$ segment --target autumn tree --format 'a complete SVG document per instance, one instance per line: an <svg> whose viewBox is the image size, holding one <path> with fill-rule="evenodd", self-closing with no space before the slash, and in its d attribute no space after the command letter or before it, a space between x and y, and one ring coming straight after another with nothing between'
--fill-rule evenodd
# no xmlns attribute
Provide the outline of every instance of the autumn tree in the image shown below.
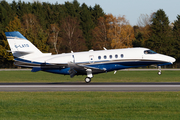
<svg viewBox="0 0 180 120"><path fill-rule="evenodd" d="M23 30L21 27L21 22L19 18L17 17L19 16L15 16L13 21L10 21L7 27L6 26L6 30L7 32L16 31L22 32Z"/></svg>
<svg viewBox="0 0 180 120"><path fill-rule="evenodd" d="M129 23L125 18L125 16L114 17L112 14L109 14L106 19L108 23L108 29L107 34L108 40L109 38L112 42L111 43L111 47L114 48L123 48L132 47L132 42L134 39L134 32L132 27Z"/></svg>
<svg viewBox="0 0 180 120"><path fill-rule="evenodd" d="M66 46L66 51L79 51L86 50L85 42L83 36L82 37L82 32L79 25L81 23L77 20L78 19L70 16L69 16L67 17L63 20L62 20L60 28L61 28L61 36L63 41L63 45Z"/></svg>
<svg viewBox="0 0 180 120"><path fill-rule="evenodd" d="M0 63L3 63L1 67L5 67L9 66L7 67L12 67L13 65L13 57L11 53L6 51L9 50L10 50L7 40L5 40L6 38L4 37L4 40L1 41L0 50L0 56L1 60L0 58ZM7 27L6 25L6 30L4 31L9 32L14 31L18 31L22 32L23 31L21 27L21 25L20 18L19 20L17 16L13 18L15 19L11 21L10 21L8 25ZM4 35L5 37L5 34L3 34Z"/></svg>
<svg viewBox="0 0 180 120"><path fill-rule="evenodd" d="M33 43L40 51L44 52L48 52L49 48L46 44L47 44L48 36L49 35L45 32L44 31L40 25L35 15L31 14L26 14L21 18L23 19L22 22L23 23L22 26L23 27L25 34L24 32L25 37Z"/></svg>
<svg viewBox="0 0 180 120"><path fill-rule="evenodd" d="M104 46L106 48L109 49L112 47L110 46L111 42L107 37L107 33L108 29L107 26L108 22L107 24L105 17L100 17L98 20L97 28L96 26L92 32L94 38L93 45L93 49L103 49Z"/></svg>

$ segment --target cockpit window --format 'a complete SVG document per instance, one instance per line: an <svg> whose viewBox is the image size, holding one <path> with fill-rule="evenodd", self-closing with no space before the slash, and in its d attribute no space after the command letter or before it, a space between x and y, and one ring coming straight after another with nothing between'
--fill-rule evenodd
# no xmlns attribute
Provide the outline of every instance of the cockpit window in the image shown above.
<svg viewBox="0 0 180 120"><path fill-rule="evenodd" d="M155 54L157 53L151 50L146 50L145 49L144 54Z"/></svg>

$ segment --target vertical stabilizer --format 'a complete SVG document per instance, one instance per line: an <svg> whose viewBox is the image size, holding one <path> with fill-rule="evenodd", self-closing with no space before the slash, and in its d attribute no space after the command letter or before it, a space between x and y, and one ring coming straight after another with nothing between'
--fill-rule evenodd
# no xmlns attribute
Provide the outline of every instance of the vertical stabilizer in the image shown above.
<svg viewBox="0 0 180 120"><path fill-rule="evenodd" d="M5 34L7 38L10 48L12 53L15 58L20 58L27 59L25 58L29 59L28 58L36 57L43 54L40 50L36 47L28 40L19 32L17 31L13 31L15 32L5 32Z"/></svg>

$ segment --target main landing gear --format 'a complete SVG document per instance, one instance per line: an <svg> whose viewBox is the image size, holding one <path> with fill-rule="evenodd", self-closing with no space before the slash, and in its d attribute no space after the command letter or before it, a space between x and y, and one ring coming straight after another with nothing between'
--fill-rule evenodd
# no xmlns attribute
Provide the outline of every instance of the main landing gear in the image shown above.
<svg viewBox="0 0 180 120"><path fill-rule="evenodd" d="M91 69L87 69L86 71L87 73L87 77L85 78L85 82L88 83L92 82L91 81L92 76L93 78L92 71Z"/></svg>
<svg viewBox="0 0 180 120"><path fill-rule="evenodd" d="M90 83L91 82L91 78L90 77L86 77L85 80L86 83Z"/></svg>
<svg viewBox="0 0 180 120"><path fill-rule="evenodd" d="M158 71L159 69L158 74L159 75L163 74L161 72L161 66L158 66Z"/></svg>

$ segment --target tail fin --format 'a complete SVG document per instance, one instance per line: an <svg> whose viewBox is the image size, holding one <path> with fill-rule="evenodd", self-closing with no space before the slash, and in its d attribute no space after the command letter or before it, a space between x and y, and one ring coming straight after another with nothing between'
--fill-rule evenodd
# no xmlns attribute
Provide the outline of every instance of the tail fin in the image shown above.
<svg viewBox="0 0 180 120"><path fill-rule="evenodd" d="M5 32L5 34L7 38L10 48L12 53L15 58L28 57L32 56L37 57L39 55L44 54L28 40L19 32L17 31L13 31L15 32Z"/></svg>

